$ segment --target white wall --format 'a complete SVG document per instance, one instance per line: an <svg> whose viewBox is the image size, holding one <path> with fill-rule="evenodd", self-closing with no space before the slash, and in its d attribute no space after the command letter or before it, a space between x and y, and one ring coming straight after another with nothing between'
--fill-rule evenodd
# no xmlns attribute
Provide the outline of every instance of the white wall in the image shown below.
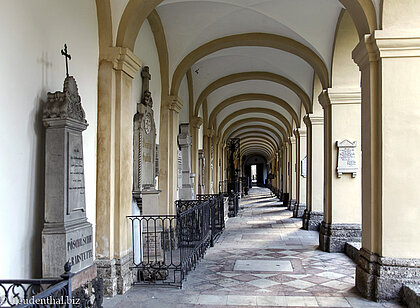
<svg viewBox="0 0 420 308"><path fill-rule="evenodd" d="M179 123L189 123L189 101L188 84L186 76L184 76L180 85L179 93L179 97L183 103L183 106L179 114Z"/></svg>
<svg viewBox="0 0 420 308"><path fill-rule="evenodd" d="M89 126L83 134L84 144L86 199L88 220L95 225L96 171L96 145L98 49L96 8L94 1L78 0L33 1L11 0L1 0L0 5L0 44L1 53L0 62L0 142L2 149L0 156L0 239L1 246L0 263L0 278L41 277L41 234L43 222L44 200L44 128L42 124L42 108L49 91L54 92L62 89L65 73L64 59L59 52L66 42L73 59L69 62L70 72L76 79Z"/></svg>

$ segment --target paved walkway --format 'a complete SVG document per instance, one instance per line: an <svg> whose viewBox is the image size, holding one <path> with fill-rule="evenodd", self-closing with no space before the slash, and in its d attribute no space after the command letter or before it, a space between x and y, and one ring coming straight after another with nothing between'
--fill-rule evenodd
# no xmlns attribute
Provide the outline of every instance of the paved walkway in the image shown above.
<svg viewBox="0 0 420 308"><path fill-rule="evenodd" d="M168 288L144 287L135 286L124 295L105 300L104 307L143 307L147 308L182 307L299 307L307 306L314 307L404 307L394 303L376 303L365 300L359 296L354 286L355 264L344 254L325 253L318 250L318 232L301 230L301 219L291 218L291 212L282 207L278 200L271 197L268 189L256 188L250 190L250 195L242 200L241 205L242 209L237 217L231 219L227 222L225 231L214 247L209 249L204 259L200 262L195 270L189 273L182 289Z"/></svg>

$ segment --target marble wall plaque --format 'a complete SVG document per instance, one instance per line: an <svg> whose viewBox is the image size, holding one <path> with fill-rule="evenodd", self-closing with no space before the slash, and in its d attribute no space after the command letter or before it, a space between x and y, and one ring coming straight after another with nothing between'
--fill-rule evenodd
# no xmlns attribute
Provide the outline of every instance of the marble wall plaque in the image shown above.
<svg viewBox="0 0 420 308"><path fill-rule="evenodd" d="M301 176L305 178L307 177L307 156L305 156L301 162Z"/></svg>
<svg viewBox="0 0 420 308"><path fill-rule="evenodd" d="M343 174L347 173L351 174L353 178L356 177L358 170L355 149L356 151L357 141L351 142L347 139L340 142L338 140L336 144L338 149L337 166L337 176L340 178Z"/></svg>

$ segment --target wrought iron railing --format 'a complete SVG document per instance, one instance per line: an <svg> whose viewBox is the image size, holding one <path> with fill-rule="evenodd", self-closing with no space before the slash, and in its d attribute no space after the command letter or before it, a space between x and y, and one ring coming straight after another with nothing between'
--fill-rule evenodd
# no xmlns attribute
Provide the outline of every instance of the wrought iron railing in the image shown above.
<svg viewBox="0 0 420 308"><path fill-rule="evenodd" d="M136 279L135 284L149 284L181 286L186 274L192 269L203 256L211 241L211 205L215 202L208 200L180 200L176 202L177 211L176 215L146 215L128 216L132 224L133 250L133 266L131 267L136 273Z"/></svg>
<svg viewBox="0 0 420 308"><path fill-rule="evenodd" d="M65 273L60 277L63 279L34 279L12 280L0 280L0 307L17 307L21 308L38 307L75 307L71 289L71 278L73 274L70 272L71 268L68 262L65 267Z"/></svg>
<svg viewBox="0 0 420 308"><path fill-rule="evenodd" d="M224 199L224 196L221 194L199 194L196 198L203 201L210 200L211 218L210 222L211 226L211 247L213 247L216 240L220 235L225 227Z"/></svg>

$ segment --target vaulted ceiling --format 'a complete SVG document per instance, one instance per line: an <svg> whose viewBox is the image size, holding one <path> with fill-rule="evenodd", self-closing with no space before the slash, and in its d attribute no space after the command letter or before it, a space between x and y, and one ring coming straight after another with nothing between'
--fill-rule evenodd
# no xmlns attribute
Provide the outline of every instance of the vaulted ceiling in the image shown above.
<svg viewBox="0 0 420 308"><path fill-rule="evenodd" d="M208 116L205 122L223 138L246 136L247 140L256 140L265 139L276 146L280 145L296 126L300 127L301 111L310 112L313 93L314 73L323 72L324 84L329 82L336 27L340 12L343 8L339 1L327 0L165 0L156 9L162 21L168 45L170 82L173 86L178 82L175 77L182 66L187 63L192 72L195 115L202 114L202 107L206 104ZM268 158L267 151L261 148L260 154ZM223 47L216 47L224 40ZM316 59L312 63L309 59Z"/></svg>

